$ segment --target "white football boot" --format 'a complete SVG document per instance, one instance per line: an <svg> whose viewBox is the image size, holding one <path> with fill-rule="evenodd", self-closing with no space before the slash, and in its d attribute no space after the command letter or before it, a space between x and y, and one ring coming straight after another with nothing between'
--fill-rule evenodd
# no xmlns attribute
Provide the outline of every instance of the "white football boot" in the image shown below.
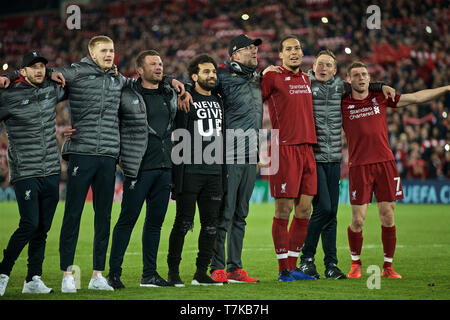
<svg viewBox="0 0 450 320"><path fill-rule="evenodd" d="M114 288L109 285L106 278L105 278L100 274L98 274L97 277L91 278L88 288L88 289L95 290L114 291Z"/></svg>
<svg viewBox="0 0 450 320"><path fill-rule="evenodd" d="M62 281L61 292L64 293L76 293L77 291L75 284L75 280L73 275L68 275L64 276Z"/></svg>
<svg viewBox="0 0 450 320"><path fill-rule="evenodd" d="M5 274L0 274L0 296L3 296L4 294L10 277Z"/></svg>
<svg viewBox="0 0 450 320"><path fill-rule="evenodd" d="M23 294L28 293L47 294L53 292L53 288L48 288L43 281L42 281L40 276L36 275L32 277L32 281L28 282L24 281L24 284L22 292Z"/></svg>

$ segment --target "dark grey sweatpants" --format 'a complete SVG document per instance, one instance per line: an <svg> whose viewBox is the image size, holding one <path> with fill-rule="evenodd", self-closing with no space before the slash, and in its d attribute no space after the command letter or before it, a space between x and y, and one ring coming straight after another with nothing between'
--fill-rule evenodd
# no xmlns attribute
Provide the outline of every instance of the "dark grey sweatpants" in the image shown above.
<svg viewBox="0 0 450 320"><path fill-rule="evenodd" d="M242 268L242 264L241 257L247 217L249 209L249 202L254 188L256 176L256 164L227 164L227 189L223 203L223 207L220 213L218 222L216 243L214 251L214 255L211 264L211 270L225 269L225 262L227 272ZM225 241L227 241L227 259L225 256Z"/></svg>

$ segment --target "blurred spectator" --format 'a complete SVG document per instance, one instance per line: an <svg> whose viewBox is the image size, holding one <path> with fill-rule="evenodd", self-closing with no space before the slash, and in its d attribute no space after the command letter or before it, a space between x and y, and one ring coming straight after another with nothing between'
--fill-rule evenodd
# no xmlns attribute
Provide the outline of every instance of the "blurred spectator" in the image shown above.
<svg viewBox="0 0 450 320"><path fill-rule="evenodd" d="M407 161L407 178L412 179L419 179L423 180L426 178L427 174L427 164L424 160L420 158L419 147L418 145L415 141L411 146L411 148L409 158Z"/></svg>

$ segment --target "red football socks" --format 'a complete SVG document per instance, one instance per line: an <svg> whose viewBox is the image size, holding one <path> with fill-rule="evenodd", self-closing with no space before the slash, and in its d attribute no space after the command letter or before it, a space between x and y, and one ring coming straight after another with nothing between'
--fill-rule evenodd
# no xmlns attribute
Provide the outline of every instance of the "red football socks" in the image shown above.
<svg viewBox="0 0 450 320"><path fill-rule="evenodd" d="M289 243L287 227L290 220L279 219L274 216L272 227L272 234L276 255L278 260L279 268L279 274L283 270L288 268L288 243Z"/></svg>
<svg viewBox="0 0 450 320"><path fill-rule="evenodd" d="M349 226L347 230L348 234L348 238L351 255L352 260L352 264L361 264L360 256L363 242L363 238L362 231L358 232L353 232Z"/></svg>
<svg viewBox="0 0 450 320"><path fill-rule="evenodd" d="M297 218L294 216L289 229L289 248L288 257L289 269L293 270L296 268L298 257L304 244L306 238L309 219Z"/></svg>
<svg viewBox="0 0 450 320"><path fill-rule="evenodd" d="M383 268L390 267L392 266L392 261L393 259L396 246L396 230L395 226L389 227L380 226L382 231L381 234L383 246L384 256L384 261Z"/></svg>

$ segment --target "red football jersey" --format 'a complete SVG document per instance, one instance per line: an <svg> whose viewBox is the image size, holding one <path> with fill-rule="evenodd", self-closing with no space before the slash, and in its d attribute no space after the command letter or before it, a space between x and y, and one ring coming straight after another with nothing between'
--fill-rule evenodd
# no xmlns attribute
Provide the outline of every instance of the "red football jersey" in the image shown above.
<svg viewBox="0 0 450 320"><path fill-rule="evenodd" d="M387 161L395 159L390 147L388 133L386 115L386 107L390 107L395 108L399 100L401 95L397 94L394 102L390 99L386 100L382 92L370 92L366 98L361 100L353 99L351 94L342 100L341 106L343 122L343 128L346 135L349 151L349 167Z"/></svg>
<svg viewBox="0 0 450 320"><path fill-rule="evenodd" d="M309 77L301 71L295 74L281 66L282 72L267 72L263 77L261 83L263 101L268 101L268 108L273 129L279 129L279 145L312 144L316 144L317 142L313 113L311 83Z"/></svg>

